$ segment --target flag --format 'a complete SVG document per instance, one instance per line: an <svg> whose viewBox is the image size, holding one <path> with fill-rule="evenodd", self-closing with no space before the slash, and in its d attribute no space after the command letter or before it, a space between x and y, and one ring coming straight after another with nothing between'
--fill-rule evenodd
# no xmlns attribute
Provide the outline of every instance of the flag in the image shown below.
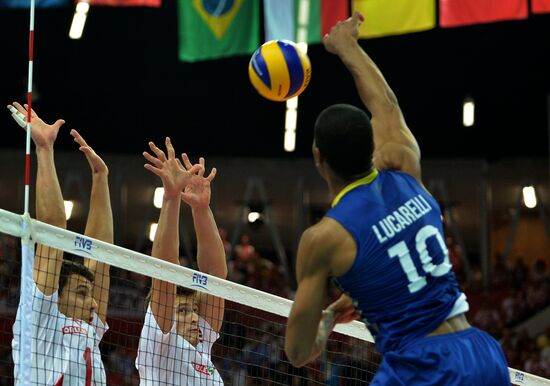
<svg viewBox="0 0 550 386"><path fill-rule="evenodd" d="M324 34L329 33L331 28L339 21L345 20L350 16L348 0L310 0L309 3L308 17L304 20L300 20L300 1L296 0L295 4L297 25L299 26L307 20L308 28L307 43L309 44L320 43Z"/></svg>
<svg viewBox="0 0 550 386"><path fill-rule="evenodd" d="M346 20L350 16L349 5L348 0L321 0L321 37L330 32L331 28L335 25L340 21Z"/></svg>
<svg viewBox="0 0 550 386"><path fill-rule="evenodd" d="M531 0L531 11L534 13L550 13L550 0Z"/></svg>
<svg viewBox="0 0 550 386"><path fill-rule="evenodd" d="M320 4L321 0L310 0L309 5L309 9L301 10L300 8L301 4L300 0L296 0L295 3L295 13L297 29L301 26L307 26L307 39L306 43L310 44L319 43L321 42L322 35L321 34L321 25L320 21L321 17L321 9ZM304 15L301 14L305 11Z"/></svg>
<svg viewBox="0 0 550 386"><path fill-rule="evenodd" d="M91 6L117 6L123 7L130 6L157 7L161 7L161 0L87 0ZM75 1L78 2L78 0Z"/></svg>
<svg viewBox="0 0 550 386"><path fill-rule="evenodd" d="M358 11L362 13L365 19L360 28L359 35L362 38L370 38L391 35L403 34L422 31L434 28L436 24L436 0L352 0L352 12Z"/></svg>
<svg viewBox="0 0 550 386"><path fill-rule="evenodd" d="M279 39L284 39L294 41L296 40L296 30L294 0L264 0L264 14L265 40L267 41Z"/></svg>
<svg viewBox="0 0 550 386"><path fill-rule="evenodd" d="M69 0L35 0L35 8L46 8L63 7L69 5ZM0 0L0 8L18 8L22 9L26 8L30 8L31 0Z"/></svg>
<svg viewBox="0 0 550 386"><path fill-rule="evenodd" d="M521 19L527 18L528 14L527 0L440 0L440 27L452 27L493 22L506 20Z"/></svg>
<svg viewBox="0 0 550 386"><path fill-rule="evenodd" d="M221 0L179 0L179 59L191 62L252 53L259 45L259 0L235 0L231 1Z"/></svg>

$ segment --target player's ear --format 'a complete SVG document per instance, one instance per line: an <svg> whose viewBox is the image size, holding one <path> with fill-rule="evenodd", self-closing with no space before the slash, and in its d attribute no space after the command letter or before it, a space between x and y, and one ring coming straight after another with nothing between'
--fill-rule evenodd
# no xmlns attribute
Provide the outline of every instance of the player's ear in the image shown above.
<svg viewBox="0 0 550 386"><path fill-rule="evenodd" d="M318 166L322 163L323 159L318 147L314 144L313 143L312 150L313 156L315 163L316 166Z"/></svg>

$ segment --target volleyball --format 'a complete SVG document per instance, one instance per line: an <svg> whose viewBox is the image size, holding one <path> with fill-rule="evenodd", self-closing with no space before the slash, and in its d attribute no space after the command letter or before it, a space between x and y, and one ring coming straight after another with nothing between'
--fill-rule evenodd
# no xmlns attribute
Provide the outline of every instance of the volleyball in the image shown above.
<svg viewBox="0 0 550 386"><path fill-rule="evenodd" d="M259 94L268 99L275 101L284 101L300 94L306 89L311 77L311 65L308 57L294 42L286 40L271 40L260 46L253 54L249 63L249 77L252 84Z"/></svg>

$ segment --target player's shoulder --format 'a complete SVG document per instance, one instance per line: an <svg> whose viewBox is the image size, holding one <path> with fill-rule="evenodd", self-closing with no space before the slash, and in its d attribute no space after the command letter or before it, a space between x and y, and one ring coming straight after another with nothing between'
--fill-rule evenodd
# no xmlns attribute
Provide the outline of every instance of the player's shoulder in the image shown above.
<svg viewBox="0 0 550 386"><path fill-rule="evenodd" d="M337 220L325 216L321 221L307 229L302 236L301 245L303 249L308 251L311 256L316 256L316 263L332 267L335 256L339 256L343 250L347 250L349 245L354 245L353 238L349 233Z"/></svg>
<svg viewBox="0 0 550 386"><path fill-rule="evenodd" d="M311 243L324 247L324 248L336 245L341 241L341 237L347 235L347 232L343 226L336 220L330 217L325 216L316 224L308 228L304 233L304 239Z"/></svg>

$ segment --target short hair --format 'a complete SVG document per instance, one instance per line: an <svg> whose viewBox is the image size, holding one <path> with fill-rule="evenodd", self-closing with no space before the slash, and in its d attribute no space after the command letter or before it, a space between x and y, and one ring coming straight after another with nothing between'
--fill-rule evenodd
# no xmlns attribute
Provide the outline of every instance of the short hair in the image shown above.
<svg viewBox="0 0 550 386"><path fill-rule="evenodd" d="M92 283L94 282L94 274L85 266L81 263L75 261L69 260L63 260L60 272L58 287L59 294L61 294L66 285L69 281L70 275L74 274L82 276L88 280Z"/></svg>
<svg viewBox="0 0 550 386"><path fill-rule="evenodd" d="M177 296L185 296L185 297L193 295L197 292L196 290L181 286L177 286L176 293Z"/></svg>
<svg viewBox="0 0 550 386"><path fill-rule="evenodd" d="M314 132L315 144L330 167L339 176L347 181L365 174L371 170L374 147L372 126L369 117L365 111L348 104L335 104L323 110L319 115L315 123Z"/></svg>

